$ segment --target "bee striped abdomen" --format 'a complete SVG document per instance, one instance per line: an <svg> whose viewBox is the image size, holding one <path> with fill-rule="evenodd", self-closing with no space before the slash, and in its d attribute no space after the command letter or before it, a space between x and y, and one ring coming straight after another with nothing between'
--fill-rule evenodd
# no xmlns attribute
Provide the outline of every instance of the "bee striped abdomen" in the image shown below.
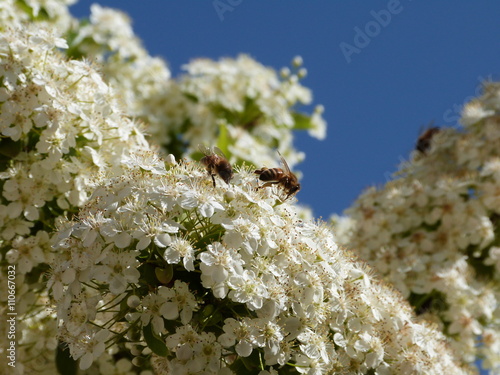
<svg viewBox="0 0 500 375"><path fill-rule="evenodd" d="M223 159L219 161L219 162L216 166L216 170L218 175L228 184L232 177L233 177L233 173L231 165L227 160Z"/></svg>
<svg viewBox="0 0 500 375"><path fill-rule="evenodd" d="M294 195L299 191L301 187L296 176L291 172L289 167L286 161L283 157L278 150L278 155L280 156L281 162L285 170L278 168L271 168L263 167L254 171L254 173L259 175L259 179L265 183L261 186L256 188L259 189L272 186L276 184L281 187L284 191L286 195L286 199Z"/></svg>
<svg viewBox="0 0 500 375"><path fill-rule="evenodd" d="M278 168L265 168L265 167L255 171L255 173L259 175L259 179L262 181L280 181L283 177L284 173L282 169Z"/></svg>

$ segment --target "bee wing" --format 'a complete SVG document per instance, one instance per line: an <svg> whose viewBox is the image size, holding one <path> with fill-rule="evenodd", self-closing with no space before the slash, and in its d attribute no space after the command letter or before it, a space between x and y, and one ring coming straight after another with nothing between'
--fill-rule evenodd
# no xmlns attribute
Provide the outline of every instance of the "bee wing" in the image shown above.
<svg viewBox="0 0 500 375"><path fill-rule="evenodd" d="M212 154L212 150L208 147L202 144L199 144L198 146L198 150L203 154L207 156Z"/></svg>
<svg viewBox="0 0 500 375"><path fill-rule="evenodd" d="M222 150L220 149L216 146L214 146L213 149L213 153L214 153L221 157L225 159L227 159Z"/></svg>
<svg viewBox="0 0 500 375"><path fill-rule="evenodd" d="M280 157L282 165L283 165L287 173L288 174L292 173L291 172L289 167L286 161L279 151L277 151Z"/></svg>

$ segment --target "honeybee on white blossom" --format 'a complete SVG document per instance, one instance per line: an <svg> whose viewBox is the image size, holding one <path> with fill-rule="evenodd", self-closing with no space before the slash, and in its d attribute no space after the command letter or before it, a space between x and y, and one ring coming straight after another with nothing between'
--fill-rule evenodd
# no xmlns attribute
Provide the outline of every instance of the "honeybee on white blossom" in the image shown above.
<svg viewBox="0 0 500 375"><path fill-rule="evenodd" d="M199 145L198 148L200 152L204 154L204 157L200 161L206 168L208 172L212 179L214 188L216 186L215 177L217 175L228 184L233 177L233 173L232 166L226 158L223 152L217 147L210 148L203 145Z"/></svg>
<svg viewBox="0 0 500 375"><path fill-rule="evenodd" d="M258 188L263 188L276 184L281 186L287 195L285 199L287 199L295 194L300 190L301 186L297 178L291 171L286 161L283 157L278 151L281 161L282 165L284 169L280 168L269 168L263 167L255 171L254 173L259 175L259 179L266 183Z"/></svg>

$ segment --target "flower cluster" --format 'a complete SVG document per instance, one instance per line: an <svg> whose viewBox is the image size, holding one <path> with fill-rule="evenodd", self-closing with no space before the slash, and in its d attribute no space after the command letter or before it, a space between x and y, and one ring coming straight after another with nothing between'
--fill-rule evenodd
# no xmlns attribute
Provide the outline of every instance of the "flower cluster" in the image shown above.
<svg viewBox="0 0 500 375"><path fill-rule="evenodd" d="M142 45L140 39L134 34L129 17L120 11L92 4L90 19L76 22L68 34L68 56L75 58L83 57L100 62L107 83L118 93L120 99L126 107L129 115L144 123L151 140L157 144L165 146L175 144L178 136L181 132L182 116L185 100L180 93L174 80L171 80L171 74L164 60L149 55Z"/></svg>
<svg viewBox="0 0 500 375"><path fill-rule="evenodd" d="M276 166L275 146L281 150L291 167L304 157L292 147L292 130L308 130L314 137L324 138L325 124L318 106L311 115L297 112L296 106L311 103L311 92L299 83L306 73L300 58L293 59L294 71L285 68L279 74L243 54L235 59L196 60L185 66L186 74L174 81L163 60L148 56L123 13L93 5L90 20L79 22L70 17L67 7L72 0L5 0L0 7L0 279L5 286L6 267L16 266L17 374L54 374L68 355L78 360L82 374L156 374L305 373L415 374L469 373L463 358L455 358L437 327L415 322L412 310L398 292L373 277L369 268L338 247L327 225L306 220L289 199L283 203L279 185L258 190L256 174L240 166L229 186L216 177L217 187L199 163L179 162L171 155L165 161L152 151L133 117L139 120L166 152L197 158L196 147L201 143L219 146L233 162ZM471 321L472 329L482 334L484 345L479 349L489 363L496 363L492 354L498 342L494 320L498 318L494 271L499 268L498 213L490 208L498 204L498 162L490 157L494 152L487 139L498 139L496 118L496 92L493 85L482 105L471 105L464 119L477 134L456 142L451 137L439 157L441 167L427 177L450 188L440 195L452 200L455 188L438 177L443 170L454 170L450 164L455 151L463 168L453 178L472 176L474 182L461 184L457 197L469 197L463 207L468 215L452 216L447 205L440 205L425 228L451 228L458 223L471 226L458 237L465 252L459 269L437 267L442 258L435 258L436 274L444 284L471 281L466 270L485 271L486 280L468 284L470 296L457 293L454 313L470 312L467 297L479 304L473 312L456 320L447 317L440 329L450 334ZM419 156L406 174L425 172L425 158ZM5 355L6 321L0 322L0 354ZM0 301L7 302L7 291L1 289ZM438 165L436 150L427 154ZM436 137L447 140L445 131ZM478 163L480 154L488 157Z"/></svg>
<svg viewBox="0 0 500 375"><path fill-rule="evenodd" d="M428 149L414 152L410 161L403 164L395 180L389 182L381 189L370 188L360 196L337 228L337 238L342 244L357 251L361 258L367 261L388 281L397 287L408 299L418 314L439 324L442 331L450 337L454 346L462 353L465 360L472 362L478 357L483 359L483 366L492 369L493 373L500 373L500 186L500 85L495 83L486 84L484 95L466 106L462 117L463 129L442 129L433 136Z"/></svg>
<svg viewBox="0 0 500 375"><path fill-rule="evenodd" d="M50 235L58 218L73 215L90 195L94 181L104 174L121 174L124 155L135 150L147 150L149 146L135 123L125 116L113 92L92 65L86 61L66 60L61 51L69 46L57 31L61 24L67 24L60 2L46 1L44 6L30 8L30 16L23 12L28 6L19 8L20 2L6 2L1 5L0 17L11 25L0 34L0 183L0 263L2 283L6 285L7 267L15 266L16 280L16 311L19 321L17 328L18 356L23 359L17 369L21 372L54 373L55 316L46 312L48 301L44 275L55 255L50 242ZM6 324L3 320L1 326L2 351L9 346L4 344ZM44 21L37 24L22 24L26 20L38 16ZM3 288L0 298L3 305L7 299L7 291ZM52 17L56 26L51 24Z"/></svg>
<svg viewBox="0 0 500 375"><path fill-rule="evenodd" d="M119 92L128 109L130 114L144 122L152 142L161 145L163 149L178 156L194 155L198 144L215 144L225 151L233 162L249 162L255 165L274 165L278 157L270 150L270 144L281 150L291 167L305 156L294 149L292 143L292 130L308 130L311 135L320 139L325 138L326 124L322 117L323 107L318 105L311 115L298 112L296 106L310 104L312 99L310 90L301 85L299 80L306 76L300 56L293 60L294 71L284 67L279 75L272 69L262 65L246 55L240 55L236 59L224 58L217 62L207 59L197 59L184 66L186 73L176 80L170 79L170 71L161 59L149 56L133 32L128 17L121 12L93 4L89 22L83 22L72 30L73 37L69 40L69 55L75 57L85 56L100 61L109 84Z"/></svg>
<svg viewBox="0 0 500 375"><path fill-rule="evenodd" d="M55 30L59 33L64 33L71 27L74 21L70 14L68 7L77 1L75 0L25 0L21 1L15 0L3 0L0 9L0 31L4 31L8 28L22 28L28 23L35 23L43 27Z"/></svg>
<svg viewBox="0 0 500 375"><path fill-rule="evenodd" d="M308 130L310 134L320 139L325 138L326 124L322 118L323 106L317 106L311 116L297 112L294 108L300 104L310 104L312 99L310 91L299 83L306 74L305 68L301 68L302 58L296 57L293 61L295 73L288 68L282 68L280 76L272 69L262 65L246 55L240 55L236 59L224 58L217 62L206 59L197 59L184 66L187 74L180 79L180 91L191 100L188 118L192 125L188 128L185 136L193 146L207 138L229 153L233 160L245 161L258 165L273 165L276 161L276 156L269 148L270 143L281 150L291 167L305 157L300 153L294 150L292 144L293 137L291 130L297 129ZM215 124L219 127L215 133L209 124Z"/></svg>
<svg viewBox="0 0 500 375"><path fill-rule="evenodd" d="M71 355L80 361L80 368L91 371L111 354L127 348L129 353L121 355L145 370L151 367L158 373L208 374L255 373L271 374L296 372L306 374L347 373L404 374L412 373L439 374L444 373L465 374L447 347L444 337L434 327L415 323L411 309L397 292L374 278L368 268L355 260L351 254L338 248L326 224L301 221L289 201L281 202L279 188L258 189L255 175L247 169L238 168L230 187L218 179L216 188L200 163L185 162L165 164L152 153L143 153L129 159L129 167L120 178L112 178L96 190L75 221L62 224L56 246L61 255L53 263L49 283L61 325L58 333L68 345Z"/></svg>

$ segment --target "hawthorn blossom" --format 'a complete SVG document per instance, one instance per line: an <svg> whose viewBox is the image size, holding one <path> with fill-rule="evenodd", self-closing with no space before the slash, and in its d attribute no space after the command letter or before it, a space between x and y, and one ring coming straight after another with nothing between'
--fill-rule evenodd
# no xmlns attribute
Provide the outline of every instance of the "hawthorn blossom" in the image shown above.
<svg viewBox="0 0 500 375"><path fill-rule="evenodd" d="M125 167L122 158L130 151L149 148L137 124L127 117L124 108L119 105L115 94L88 60L74 61L67 57L69 42L65 34L74 23L68 9L71 0L17 1L2 1L0 16L2 31L0 38L0 131L5 159L0 177L0 246L4 255L1 274L6 275L9 264L16 268L16 282L24 286L16 290L18 321L30 324L18 324L18 332L19 364L17 372L51 374L56 371L55 348L52 341L41 337L56 337L56 307L45 313L49 298L45 281L48 266L58 255L51 246L54 227L61 218L71 216L86 202L94 189L92 185L106 172L120 174ZM68 308L69 327L72 335L82 332L82 324L93 317L94 305L79 301L73 303L61 286L71 284L71 290L78 294L82 284L91 276L83 273L77 259L84 263L88 261L87 255L75 254L75 263L70 267L66 264L53 270L52 296ZM95 351L90 362L102 353L100 349ZM7 295L1 295L2 302L6 302ZM118 290L127 282L119 282ZM116 285L116 278L109 281Z"/></svg>
<svg viewBox="0 0 500 375"><path fill-rule="evenodd" d="M435 372L466 373L437 330L423 323L417 324L401 296L375 279L366 268L336 246L331 233L314 222L303 223L291 204L280 200L279 195L263 194L245 181L251 178L251 171L237 167L232 199L227 199L227 186L213 186L201 164L171 163L162 170L143 170L137 155L122 176L109 178L81 211L76 222L64 224L55 247L62 255L54 260L51 285L63 288L73 310L60 305L58 315L68 346L76 345L71 336L89 330L110 330L112 345L128 345L128 338L139 334L138 344L164 359L153 359L142 366L188 374L215 373L241 362L254 353L261 357L261 364L255 364L255 370L272 371L274 365L287 366L292 363L304 370L325 373L336 371L385 371L389 363L400 372L431 373ZM130 256L124 258L126 263L135 259L140 278L130 279L125 286L114 290L107 277L98 278L100 268L109 264L108 254L114 254L115 249ZM138 232L157 233L166 223L177 229L169 234L170 240L162 243L149 242L136 248L142 237ZM72 277L62 277L61 270L78 268L79 278L89 277L80 289L74 287ZM209 198L220 207L216 215L203 215L199 209ZM175 253L177 246L198 254L192 262L184 263ZM85 253L88 248L95 252L92 262L80 262L73 252ZM131 237L124 247L118 248L115 228ZM146 221L131 213L130 206L138 213L147 213L150 219ZM93 236L82 222L87 222L98 234ZM142 361L140 352L134 350L134 362ZM86 306L90 314L83 314L82 306ZM274 239L272 247L264 237ZM100 216L87 217L98 210Z"/></svg>
<svg viewBox="0 0 500 375"><path fill-rule="evenodd" d="M304 157L292 147L293 130L301 127L320 139L326 133L321 106L310 115L295 111L298 104L311 104L311 92L300 83L306 72L299 57L280 75L245 55L213 61L197 59L185 66L185 74L174 81L164 61L150 56L134 34L127 15L94 4L88 22L70 18L66 0L7 1L0 7L3 31L0 37L0 129L10 157L1 174L0 212L2 268L15 264L20 333L19 372L52 374L57 371L54 352L59 339L84 373L153 373L229 374L244 366L263 374L296 371L303 373L469 373L462 358L449 349L445 338L434 326L417 322L400 294L376 279L366 266L338 247L332 234L320 223L309 220L293 199L281 202L278 188L257 190L255 176L248 167L237 168L230 186L215 186L198 162L162 157L150 148L142 129L152 134L151 142L195 159L197 143L224 143L230 160L274 167L278 158L270 143L277 145L292 166ZM448 200L427 215L430 226L446 221L446 229L465 223L469 230L449 237L445 231L424 242L420 233L409 242L426 249L433 239L446 246L474 247L473 256L481 260L494 241L495 230L487 209L456 201L469 195L470 200L495 201L495 188L480 196L470 195L470 185L441 182L445 193L440 196L420 192L419 208L443 196ZM456 269L436 268L442 290L457 281L465 293L455 295L459 326L477 332L480 312L492 319L495 309L495 295L461 278L465 260L463 256L432 259L437 264L456 264ZM462 140L457 146L464 168L479 168L478 155L493 151L487 142ZM480 297L476 312L467 315L467 296ZM497 347L493 328L483 337L488 349ZM485 123L487 137L497 140L494 119ZM411 189L395 189L389 200L413 195ZM484 169L484 179L490 181L497 176L493 163ZM392 232L385 226L376 241L385 242ZM403 270L411 270L419 261L410 258ZM492 110L485 108L471 113L471 118ZM406 228L393 216L399 234ZM414 287L426 291L426 283L416 282ZM391 224L381 214L376 223ZM495 367L492 353L484 357ZM487 263L497 261L493 251ZM5 302L8 295L2 290L0 297ZM447 141L448 152L456 143ZM368 228L377 233L375 223Z"/></svg>
<svg viewBox="0 0 500 375"><path fill-rule="evenodd" d="M336 238L343 245L356 250L360 257L368 262L387 280L402 292L422 318L438 323L449 337L451 343L466 361L472 362L479 358L494 373L498 373L499 359L492 336L500 334L498 258L499 208L499 156L500 122L497 113L500 108L498 83L485 83L484 94L466 105L462 115L463 129L440 129L433 137L431 146L425 154L415 149L408 162L403 163L397 175L382 188L366 190L346 213L347 217L336 220ZM478 340L484 341L484 345L477 345ZM481 339L488 334L489 340Z"/></svg>

